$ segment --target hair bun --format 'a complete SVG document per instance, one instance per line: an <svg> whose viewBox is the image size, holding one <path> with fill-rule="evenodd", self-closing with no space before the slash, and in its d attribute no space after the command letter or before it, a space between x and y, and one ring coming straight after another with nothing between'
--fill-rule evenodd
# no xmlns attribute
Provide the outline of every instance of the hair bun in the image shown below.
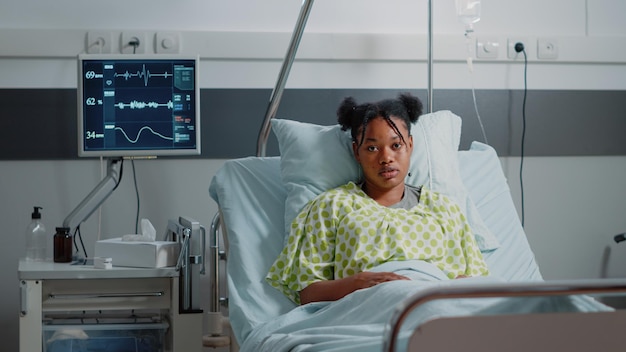
<svg viewBox="0 0 626 352"><path fill-rule="evenodd" d="M404 105L408 115L409 119L412 123L416 122L418 118L422 115L423 111L423 105L421 101L417 97L413 96L408 93L401 93L398 98L402 103Z"/></svg>
<svg viewBox="0 0 626 352"><path fill-rule="evenodd" d="M341 126L342 130L347 130L353 127L355 112L357 107L357 103L353 97L345 97L337 110L338 122Z"/></svg>

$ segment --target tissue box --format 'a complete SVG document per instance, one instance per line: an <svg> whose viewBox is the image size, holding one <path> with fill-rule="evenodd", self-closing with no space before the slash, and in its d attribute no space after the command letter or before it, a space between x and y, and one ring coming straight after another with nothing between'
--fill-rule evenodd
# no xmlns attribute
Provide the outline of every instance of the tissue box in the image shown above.
<svg viewBox="0 0 626 352"><path fill-rule="evenodd" d="M175 266L180 252L180 243L168 241L141 242L123 241L119 238L114 238L97 241L95 247L95 257L99 257L112 258L112 262L113 266L137 267L148 268L158 268Z"/></svg>

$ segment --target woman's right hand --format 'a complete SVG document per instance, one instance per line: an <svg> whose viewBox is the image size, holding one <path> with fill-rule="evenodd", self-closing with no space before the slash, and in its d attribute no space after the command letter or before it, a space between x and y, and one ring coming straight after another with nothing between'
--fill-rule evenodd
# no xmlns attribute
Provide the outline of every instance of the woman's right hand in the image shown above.
<svg viewBox="0 0 626 352"><path fill-rule="evenodd" d="M353 283L355 290L365 288L372 287L381 283L390 281L403 280L411 280L405 276L400 275L392 272L369 272L365 271L356 274L352 277Z"/></svg>
<svg viewBox="0 0 626 352"><path fill-rule="evenodd" d="M404 276L396 274L392 272L361 272L352 276L341 279L314 282L304 289L300 291L300 298L301 304L318 301L333 301L341 298L348 294L360 289L371 287L384 282L399 280L411 280Z"/></svg>

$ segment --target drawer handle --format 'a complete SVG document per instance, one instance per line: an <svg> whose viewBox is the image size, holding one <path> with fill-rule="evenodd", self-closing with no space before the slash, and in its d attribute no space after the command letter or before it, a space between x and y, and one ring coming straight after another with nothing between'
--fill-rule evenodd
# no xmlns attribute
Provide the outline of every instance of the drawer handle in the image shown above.
<svg viewBox="0 0 626 352"><path fill-rule="evenodd" d="M121 298L144 297L160 297L164 295L163 291L158 292L148 292L126 293L99 293L89 294L85 293L71 294L57 294L51 293L47 296L52 299L81 299L104 298Z"/></svg>

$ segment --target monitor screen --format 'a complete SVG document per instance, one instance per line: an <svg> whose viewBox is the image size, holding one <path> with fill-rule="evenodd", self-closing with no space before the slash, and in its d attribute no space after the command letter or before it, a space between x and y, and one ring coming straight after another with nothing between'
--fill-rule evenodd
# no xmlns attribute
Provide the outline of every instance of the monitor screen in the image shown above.
<svg viewBox="0 0 626 352"><path fill-rule="evenodd" d="M131 157L136 156L152 157L178 155L200 155L200 118L198 76L199 60L197 56L193 57L156 55L122 55L108 54L98 55L87 54L78 56L78 146L79 156Z"/></svg>

